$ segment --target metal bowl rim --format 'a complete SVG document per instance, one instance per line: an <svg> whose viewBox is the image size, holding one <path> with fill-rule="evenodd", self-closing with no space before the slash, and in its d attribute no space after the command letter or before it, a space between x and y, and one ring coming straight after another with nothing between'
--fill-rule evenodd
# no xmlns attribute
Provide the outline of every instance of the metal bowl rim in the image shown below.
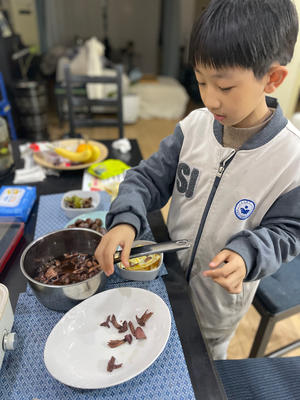
<svg viewBox="0 0 300 400"><path fill-rule="evenodd" d="M38 242L47 237L51 235L59 232L75 230L92 232L96 234L100 237L102 238L103 236L102 234L94 230L87 228L81 228L78 227L74 228L69 228L61 229L51 232L40 237L35 240L27 245L22 254L20 260L20 268L24 276L31 282L46 288L59 288L72 287L76 286L93 279L94 278L98 275L102 273L103 273L103 271L99 271L98 273L91 277L80 282L72 283L74 284L63 285L59 285L45 284L41 282L35 280L31 277L27 273L24 268L24 259L26 255L30 249L32 247Z"/></svg>

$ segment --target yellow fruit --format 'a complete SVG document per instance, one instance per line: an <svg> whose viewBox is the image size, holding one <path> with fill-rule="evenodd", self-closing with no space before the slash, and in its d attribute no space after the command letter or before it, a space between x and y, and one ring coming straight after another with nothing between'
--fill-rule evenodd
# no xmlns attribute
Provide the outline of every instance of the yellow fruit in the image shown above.
<svg viewBox="0 0 300 400"><path fill-rule="evenodd" d="M82 152L88 149L90 149L92 152L92 145L88 143L83 143L79 144L76 150L76 152Z"/></svg>
<svg viewBox="0 0 300 400"><path fill-rule="evenodd" d="M89 142L87 143L83 143L79 144L76 150L76 152L82 152L88 149L92 150L91 151L91 157L85 162L93 162L97 160L100 156L100 148L96 145L93 144Z"/></svg>
<svg viewBox="0 0 300 400"><path fill-rule="evenodd" d="M101 153L100 149L97 145L89 144L90 145L92 150L92 154L89 160L89 162L93 162L97 160L98 160L99 156L100 158L100 153Z"/></svg>
<svg viewBox="0 0 300 400"><path fill-rule="evenodd" d="M73 162L80 163L84 163L88 161L90 159L92 155L92 151L88 148L85 150L81 152L73 152L63 148L54 148L55 152L61 156Z"/></svg>

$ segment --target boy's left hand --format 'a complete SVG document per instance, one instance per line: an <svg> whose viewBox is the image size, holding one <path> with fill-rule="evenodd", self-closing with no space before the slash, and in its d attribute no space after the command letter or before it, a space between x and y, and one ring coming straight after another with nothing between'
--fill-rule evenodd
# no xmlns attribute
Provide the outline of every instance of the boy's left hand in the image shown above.
<svg viewBox="0 0 300 400"><path fill-rule="evenodd" d="M246 266L244 261L242 257L238 254L230 250L225 249L216 255L210 263L209 266L212 269L203 272L203 276L210 277L214 281L220 285L230 293L237 294L242 292L242 284L244 279L246 275ZM221 263L224 263L223 267L217 268Z"/></svg>

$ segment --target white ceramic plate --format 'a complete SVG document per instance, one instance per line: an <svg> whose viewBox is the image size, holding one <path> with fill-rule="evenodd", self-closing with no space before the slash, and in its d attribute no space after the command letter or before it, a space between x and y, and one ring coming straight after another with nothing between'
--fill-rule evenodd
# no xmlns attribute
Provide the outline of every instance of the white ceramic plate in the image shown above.
<svg viewBox="0 0 300 400"><path fill-rule="evenodd" d="M50 374L59 381L69 386L84 389L95 389L113 386L124 382L134 377L149 367L163 351L169 337L171 325L171 319L169 309L163 300L153 292L138 288L122 287L104 291L89 298L67 312L55 326L47 339L44 351L44 362ZM106 344L111 339L121 339L130 331L121 334L112 326L108 328L99 325L110 315L115 314L117 321L131 320L136 328L138 326L134 315L142 316L146 309L154 313L143 328L148 339L138 341L134 337L131 344L126 343L116 348L111 348ZM116 359L116 364L123 363L122 367L108 373L107 368L108 362L113 355Z"/></svg>
<svg viewBox="0 0 300 400"><path fill-rule="evenodd" d="M105 219L108 211L92 211L94 212L84 213L79 215L75 217L68 221L69 222L65 225L65 229L66 228L70 225L74 224L77 219L80 219L85 220L89 218L93 220L100 218L103 222L103 226L105 229Z"/></svg>

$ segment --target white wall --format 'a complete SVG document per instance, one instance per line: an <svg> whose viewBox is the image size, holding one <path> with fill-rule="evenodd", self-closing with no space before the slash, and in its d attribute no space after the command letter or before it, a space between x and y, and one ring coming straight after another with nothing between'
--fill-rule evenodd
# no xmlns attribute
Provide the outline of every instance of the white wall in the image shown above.
<svg viewBox="0 0 300 400"><path fill-rule="evenodd" d="M144 73L155 73L157 66L157 50L160 19L160 0L108 0L108 36L111 42L112 48L120 48L125 47L127 42L132 39L135 43L136 51L138 55L137 62ZM77 34L85 39L95 35L99 40L103 39L104 33L102 24L101 5L101 0L47 0L45 3L47 48L60 44L69 45Z"/></svg>
<svg viewBox="0 0 300 400"><path fill-rule="evenodd" d="M138 55L137 62L144 73L156 73L157 66L159 31L160 21L160 0L121 0L109 0L109 23L108 36L111 40L113 46L118 47L124 47L128 40L133 40L135 44L135 49Z"/></svg>
<svg viewBox="0 0 300 400"><path fill-rule="evenodd" d="M44 2L46 21L46 30L47 48L60 44L67 45L71 43L75 35L78 35L87 38L93 35L102 36L101 21L101 14L100 1L96 0L53 0Z"/></svg>
<svg viewBox="0 0 300 400"><path fill-rule="evenodd" d="M28 46L35 46L39 51L39 38L37 18L36 5L35 0L2 0L1 4L8 12L13 28L14 32L20 35L24 44ZM26 9L26 13L20 13L20 10L25 11Z"/></svg>

